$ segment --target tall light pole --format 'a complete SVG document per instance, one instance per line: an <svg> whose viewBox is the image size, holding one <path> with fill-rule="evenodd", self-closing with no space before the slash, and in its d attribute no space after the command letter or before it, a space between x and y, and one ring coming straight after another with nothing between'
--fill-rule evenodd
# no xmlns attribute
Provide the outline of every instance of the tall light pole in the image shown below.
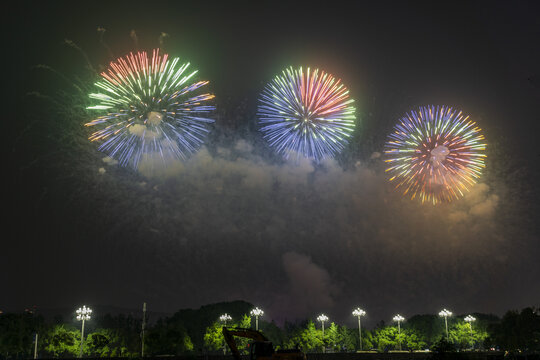
<svg viewBox="0 0 540 360"><path fill-rule="evenodd" d="M144 353L145 337L146 317L146 314L147 306L146 302L143 302L143 315L141 329L141 357L145 358L144 357Z"/></svg>
<svg viewBox="0 0 540 360"><path fill-rule="evenodd" d="M397 322L398 326L398 338L399 348L400 352L402 350L400 334L400 323L405 320L405 318L398 314L392 318L394 322Z"/></svg>
<svg viewBox="0 0 540 360"><path fill-rule="evenodd" d="M250 314L251 316L255 316L256 322L256 329L258 332L258 318L264 314L264 313L265 312L257 307L255 309L251 310Z"/></svg>
<svg viewBox="0 0 540 360"><path fill-rule="evenodd" d="M233 320L232 319L232 318L229 314L225 313L219 317L219 319L223 324L224 327L228 326L227 325L227 321ZM224 341L223 348L223 352L225 356L226 353L226 345Z"/></svg>
<svg viewBox="0 0 540 360"><path fill-rule="evenodd" d="M447 343L449 340L449 336L448 329L447 318L452 315L452 312L446 309L444 309L439 312L439 316L444 317L445 321L445 325L446 331Z"/></svg>
<svg viewBox="0 0 540 360"><path fill-rule="evenodd" d="M326 348L324 342L324 323L329 319L326 315L322 314L317 317L317 319L320 323L321 321L322 327L322 333L323 349L323 353L325 353Z"/></svg>
<svg viewBox="0 0 540 360"><path fill-rule="evenodd" d="M86 320L90 320L91 318L90 314L92 313L92 310L84 305L76 311L77 315L77 319L78 321L82 321L81 334L81 341L79 358L81 358L83 353L84 337L84 328L85 322Z"/></svg>
<svg viewBox="0 0 540 360"><path fill-rule="evenodd" d="M476 321L476 318L471 315L467 315L463 320L469 323L471 342L471 348L474 349L474 343L472 327L472 322Z"/></svg>
<svg viewBox="0 0 540 360"><path fill-rule="evenodd" d="M37 359L38 340L38 334L36 331L35 335L34 348L34 357L32 358Z"/></svg>
<svg viewBox="0 0 540 360"><path fill-rule="evenodd" d="M361 352L362 350L362 345L361 326L361 316L363 316L367 313L365 311L360 308L356 308L352 313L352 315L357 317L358 319L359 336L360 350Z"/></svg>
<svg viewBox="0 0 540 360"><path fill-rule="evenodd" d="M34 354L33 358L37 360L38 354L37 355L38 345L38 341L39 335L37 330L36 319L35 321L36 317L37 306L35 304L33 307L25 309L25 313L32 314L32 323L34 330L35 328L34 341ZM0 309L0 314L2 314L2 312Z"/></svg>

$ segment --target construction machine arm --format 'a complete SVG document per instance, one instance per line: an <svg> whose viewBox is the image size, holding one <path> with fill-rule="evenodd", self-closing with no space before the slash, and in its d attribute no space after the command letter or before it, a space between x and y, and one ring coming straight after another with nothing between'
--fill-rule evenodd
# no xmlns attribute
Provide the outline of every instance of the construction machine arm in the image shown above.
<svg viewBox="0 0 540 360"><path fill-rule="evenodd" d="M229 329L223 326L222 330L224 338L227 344L231 350L233 357L237 360L241 360L240 353L237 347L236 342L234 338L235 336L240 337L248 338L257 341L269 341L261 332L250 329L240 328L233 328Z"/></svg>

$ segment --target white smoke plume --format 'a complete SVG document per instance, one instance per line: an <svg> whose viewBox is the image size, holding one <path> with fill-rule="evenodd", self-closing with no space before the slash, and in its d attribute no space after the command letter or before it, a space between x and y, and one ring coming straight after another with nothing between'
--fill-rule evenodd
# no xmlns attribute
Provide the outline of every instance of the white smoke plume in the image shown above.
<svg viewBox="0 0 540 360"><path fill-rule="evenodd" d="M484 309L486 296L512 286L510 277L499 270L508 266L519 256L513 250L520 242L509 237L504 226L513 215L500 210L501 197L485 178L460 200L435 206L406 198L388 182L381 156L372 156L370 162L344 168L334 160L327 160L317 167L307 160L276 163L257 155L253 145L244 139L228 147L221 147L210 151L204 147L187 161L158 161L149 156L142 160L139 170L146 178L144 187L139 185L118 193L114 214L122 214L114 224L117 233L127 232L131 243L139 241L141 247L151 249L159 266L148 270L172 287L165 291L158 282L147 285L155 289L157 303L165 298L175 300L179 294L190 292L192 305L223 300L218 294L228 294L226 299L241 298L274 309L281 309L280 317L292 319L326 309L346 318L348 308L364 304L378 314L408 303L408 311L423 312L434 303L443 303L473 310L496 311L500 309ZM202 284L213 291L201 291L197 284ZM460 294L459 298L448 299L448 294ZM110 182L116 182L111 172L107 172Z"/></svg>

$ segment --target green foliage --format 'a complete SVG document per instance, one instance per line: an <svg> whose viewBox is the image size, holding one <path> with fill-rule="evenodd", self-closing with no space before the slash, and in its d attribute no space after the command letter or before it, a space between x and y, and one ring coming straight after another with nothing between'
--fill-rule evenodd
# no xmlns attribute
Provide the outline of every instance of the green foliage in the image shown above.
<svg viewBox="0 0 540 360"><path fill-rule="evenodd" d="M349 329L344 326L339 326L332 322L329 327L325 330L324 339L324 343L327 349L330 349L335 352L343 351L347 350L351 350L355 348L357 333ZM322 330L321 333L322 336Z"/></svg>
<svg viewBox="0 0 540 360"><path fill-rule="evenodd" d="M480 344L487 337L487 333L480 329L478 329L463 321L455 323L449 330L449 337L451 342L459 349L469 349L475 347L475 344Z"/></svg>
<svg viewBox="0 0 540 360"><path fill-rule="evenodd" d="M432 348L433 351L439 353L454 353L456 352L456 348L454 344L446 339L444 336L440 338L440 340L433 345Z"/></svg>
<svg viewBox="0 0 540 360"><path fill-rule="evenodd" d="M327 348L331 348L335 350L337 349L339 343L341 343L341 337L338 331L338 326L333 322L331 322L329 327L325 329L325 331L323 340L324 346Z"/></svg>
<svg viewBox="0 0 540 360"><path fill-rule="evenodd" d="M250 328L251 324L251 317L245 314L241 317L240 322L234 323L236 327L245 328Z"/></svg>
<svg viewBox="0 0 540 360"><path fill-rule="evenodd" d="M185 328L175 319L160 319L156 324L149 329L145 340L146 348L146 353L154 355L179 355L193 351L193 344Z"/></svg>
<svg viewBox="0 0 540 360"><path fill-rule="evenodd" d="M362 349L365 350L375 348L376 340L374 334L374 332L362 329Z"/></svg>
<svg viewBox="0 0 540 360"><path fill-rule="evenodd" d="M80 330L62 325L56 325L48 331L44 339L45 351L56 357L74 357L79 354L80 346Z"/></svg>
<svg viewBox="0 0 540 360"><path fill-rule="evenodd" d="M403 338L402 343L402 348L404 349L415 350L419 350L427 348L427 344L423 341L418 333L411 329L404 329L406 330L402 330L402 334Z"/></svg>
<svg viewBox="0 0 540 360"><path fill-rule="evenodd" d="M273 322L267 322L263 320L259 319L259 330L274 344L274 349L278 350L283 348L287 348L285 347L286 339L286 335L284 331L280 328Z"/></svg>
<svg viewBox="0 0 540 360"><path fill-rule="evenodd" d="M540 339L540 315L534 308L526 308L520 312L508 311L501 321L493 315L473 314L478 319L471 326L463 320L463 316L456 316L449 320L449 341L446 340L444 320L435 315L417 315L404 322L399 333L396 326L387 326L382 322L373 330L362 329L362 346L365 351L374 348L383 351L399 349L400 342L402 350L419 350L429 347L437 352L436 356L441 358L460 355L455 350L482 349L485 342L487 346L499 346L505 350L538 351ZM149 355L181 355L192 354L199 349L221 354L226 347L222 333L222 325L217 319L224 312L227 302L216 306L210 306L190 311L182 310L170 317L160 319L148 328L146 333L145 352ZM60 317L48 324L42 318L28 312L21 314L0 314L0 359L28 358L33 355L34 332L39 332L39 357L78 357L80 346L80 323L64 324ZM349 328L332 323L327 326L323 337L321 328L310 320L300 323L286 323L283 329L259 318L260 329L273 343L275 349L289 349L298 348L307 353L321 352L324 347L335 352L359 349L358 328ZM84 355L90 357L136 357L140 355L141 345L140 335L141 321L130 316L118 315L105 315L86 322L85 331ZM196 348L185 325L187 320L198 322L186 325L194 332L200 325L198 321L205 321L213 313L217 314L201 334L193 333L202 339L200 348ZM235 314L229 327L252 328L253 319L244 314ZM249 339L236 338L239 352L247 354ZM250 310L252 306L236 301L231 308Z"/></svg>
<svg viewBox="0 0 540 360"><path fill-rule="evenodd" d="M514 311L509 311L503 316L502 321L498 324L491 325L491 334L489 341L493 344L500 345L504 350L514 351L518 350L525 351L540 351L540 313L538 309L526 308L520 312Z"/></svg>
<svg viewBox="0 0 540 360"><path fill-rule="evenodd" d="M316 327L313 321L309 320L302 326L291 326L290 324L286 326L287 340L283 343L286 349L298 348L305 352L319 352L325 347L334 351L342 351L354 349L357 344L357 332L344 326L339 326L331 322L329 327L325 328L324 338L323 340L322 329Z"/></svg>
<svg viewBox="0 0 540 360"><path fill-rule="evenodd" d="M238 338L236 341L238 349L242 354L247 354L249 353L249 349L248 345L250 342L250 340L245 338ZM241 319L237 322L233 323L233 326L241 328L250 328L251 324L251 317L245 314L240 318Z"/></svg>
<svg viewBox="0 0 540 360"><path fill-rule="evenodd" d="M211 351L216 351L220 349L225 349L226 344L223 336L222 329L223 325L218 322L214 322L211 326L207 327L206 331L204 335L204 344L205 348Z"/></svg>
<svg viewBox="0 0 540 360"><path fill-rule="evenodd" d="M115 329L99 329L88 335L89 336L85 339L84 350L85 354L92 357L134 357L140 355L140 350L136 347L128 347L126 339L119 336L121 332Z"/></svg>
<svg viewBox="0 0 540 360"><path fill-rule="evenodd" d="M211 351L216 351L222 349L225 351L229 351L224 339L222 330L223 324L217 321L215 321L211 326L207 327L204 336L204 344L205 348ZM251 318L245 314L239 318L241 319L237 322L233 322L227 327L250 328L251 322ZM247 354L248 350L249 339L239 337L235 339L238 350L242 353Z"/></svg>
<svg viewBox="0 0 540 360"><path fill-rule="evenodd" d="M237 321L245 316L254 306L246 301L232 301L213 304L203 306L198 309L186 309L180 310L166 321L170 324L174 323L176 327L181 327L186 330L188 335L193 343L194 350L202 350L205 345L204 337L208 327L212 327L215 322L218 321L220 315L227 313L232 317L233 321ZM251 327L249 325L245 327Z"/></svg>
<svg viewBox="0 0 540 360"><path fill-rule="evenodd" d="M84 349L86 354L95 357L104 357L111 356L111 348L115 349L114 348L111 343L111 337L107 330L100 329L95 332L90 334L86 340Z"/></svg>
<svg viewBox="0 0 540 360"><path fill-rule="evenodd" d="M315 324L309 319L306 329L300 333L300 341L298 342L301 348L310 352L320 351L323 346L322 335L322 330L316 329Z"/></svg>
<svg viewBox="0 0 540 360"><path fill-rule="evenodd" d="M375 348L380 351L399 350L401 343L401 350L418 350L425 349L427 345L421 338L418 332L414 329L402 329L399 332L397 326L382 326L377 328L370 333L366 332L367 337L371 336L370 338L372 346L370 347L364 347L364 349L369 348Z"/></svg>
<svg viewBox="0 0 540 360"><path fill-rule="evenodd" d="M125 316L121 314L114 316L107 314L97 318L91 322L94 326L98 324L99 328L93 332L109 340L109 344L101 349L96 347L94 355L98 357L115 356L137 356L140 354L141 342L140 336L141 326L141 320L133 318L131 315ZM93 334L89 334L88 339L85 341L88 343ZM85 353L90 350L85 346Z"/></svg>
<svg viewBox="0 0 540 360"><path fill-rule="evenodd" d="M286 348L298 348L305 352L312 352L321 351L323 346L322 337L322 331L317 329L316 328L314 322L310 320L305 324L305 327L295 326L290 326L289 331L289 338L286 344Z"/></svg>
<svg viewBox="0 0 540 360"><path fill-rule="evenodd" d="M392 350L398 348L398 340L397 342L398 329L393 327L382 327L374 330L374 335L375 345L378 350L383 351Z"/></svg>
<svg viewBox="0 0 540 360"><path fill-rule="evenodd" d="M421 339L428 344L435 344L443 336L445 336L445 328L444 319L442 319L438 316L429 314L430 315L416 315L408 319L407 319L405 327L411 330ZM452 322L452 318L448 318L449 326L451 326Z"/></svg>
<svg viewBox="0 0 540 360"><path fill-rule="evenodd" d="M34 316L29 312L21 314L6 314L0 315L0 356L2 355L6 357L13 356L17 357L22 356L29 356L32 352L33 349L32 345L34 338L35 332L39 332L43 327L43 318L39 316Z"/></svg>
<svg viewBox="0 0 540 360"><path fill-rule="evenodd" d="M356 329L350 329L345 326L339 326L338 333L339 331L341 342L338 344L341 350L349 351L354 350L357 343L357 337L358 337Z"/></svg>

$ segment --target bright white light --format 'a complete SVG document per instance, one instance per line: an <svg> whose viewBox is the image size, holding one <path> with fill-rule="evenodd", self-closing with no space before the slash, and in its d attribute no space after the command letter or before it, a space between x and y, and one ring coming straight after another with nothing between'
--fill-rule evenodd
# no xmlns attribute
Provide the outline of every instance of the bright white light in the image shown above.
<svg viewBox="0 0 540 360"><path fill-rule="evenodd" d="M359 308L357 308L352 312L353 316L357 316L357 317L365 315L366 313L365 311Z"/></svg>
<svg viewBox="0 0 540 360"><path fill-rule="evenodd" d="M469 315L465 317L464 320L464 321L468 322L472 322L476 321L476 318L471 315Z"/></svg>
<svg viewBox="0 0 540 360"><path fill-rule="evenodd" d="M323 322L328 321L329 318L326 315L322 314L318 316L317 319L318 321Z"/></svg>
<svg viewBox="0 0 540 360"><path fill-rule="evenodd" d="M82 320L90 320L91 316L90 315L92 312L92 310L84 305L83 306L83 307L78 309L76 312L77 314L77 320L81 321Z"/></svg>
<svg viewBox="0 0 540 360"><path fill-rule="evenodd" d="M251 310L250 314L253 316L262 316L264 313L265 312L257 307L255 309Z"/></svg>
<svg viewBox="0 0 540 360"><path fill-rule="evenodd" d="M401 322L401 321L405 320L405 318L398 314L399 315L397 315L393 317L393 321L397 322Z"/></svg>
<svg viewBox="0 0 540 360"><path fill-rule="evenodd" d="M439 316L444 317L448 317L452 315L452 312L446 309L443 309L443 310L439 312Z"/></svg>
<svg viewBox="0 0 540 360"><path fill-rule="evenodd" d="M232 320L232 317L228 314L226 313L224 314L219 317L220 321L227 323L225 322Z"/></svg>

